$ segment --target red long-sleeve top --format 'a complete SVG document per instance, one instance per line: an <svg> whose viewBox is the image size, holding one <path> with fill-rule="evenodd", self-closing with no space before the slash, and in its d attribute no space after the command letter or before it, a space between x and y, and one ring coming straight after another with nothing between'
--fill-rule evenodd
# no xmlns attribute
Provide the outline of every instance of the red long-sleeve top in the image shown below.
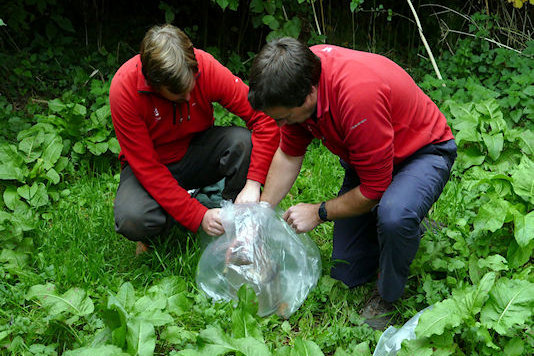
<svg viewBox="0 0 534 356"><path fill-rule="evenodd" d="M300 124L282 126L281 148L285 153L294 156L304 155L307 147L313 138L319 138L326 147L353 167L360 179L360 189L362 194L369 199L379 199L391 182L393 168L419 149L426 145L453 139L452 131L447 124L446 119L429 97L417 86L413 80L400 66L383 56L329 45L318 45L310 48L321 60L322 70L318 87L316 120L311 118Z"/></svg>
<svg viewBox="0 0 534 356"><path fill-rule="evenodd" d="M148 85L142 73L142 66L139 54L132 58L121 66L113 78L110 89L110 105L113 124L121 149L119 156L120 162L128 162L136 177L149 194L180 224L192 231L196 231L199 227L207 208L187 193L172 176L166 165L179 161L185 154L194 135L213 126L214 122L212 102L217 102L230 111L243 119L252 133L252 155L247 178L263 184L274 153L279 143L279 130L274 121L263 113L254 111L247 100L248 86L210 55L202 50L194 49L199 71L189 102L176 103L169 101L158 95L155 89Z"/></svg>

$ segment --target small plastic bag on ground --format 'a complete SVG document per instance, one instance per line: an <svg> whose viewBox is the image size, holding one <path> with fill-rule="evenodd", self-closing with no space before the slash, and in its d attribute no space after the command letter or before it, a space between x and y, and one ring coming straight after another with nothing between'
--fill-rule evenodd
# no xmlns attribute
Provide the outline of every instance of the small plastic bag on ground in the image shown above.
<svg viewBox="0 0 534 356"><path fill-rule="evenodd" d="M321 261L318 248L306 233L298 235L267 203L234 204L223 201L221 213L225 234L208 244L200 259L197 270L197 286L215 300L236 300L239 288L244 284L250 285L254 290L258 298L258 315L263 316L275 313L286 319L298 309L319 279L321 271Z"/></svg>
<svg viewBox="0 0 534 356"><path fill-rule="evenodd" d="M433 307L429 306L417 313L399 329L392 326L385 330L381 336L374 351L373 356L395 356L401 348L401 345L404 340L412 340L416 338L415 329L418 325L418 321L423 312Z"/></svg>

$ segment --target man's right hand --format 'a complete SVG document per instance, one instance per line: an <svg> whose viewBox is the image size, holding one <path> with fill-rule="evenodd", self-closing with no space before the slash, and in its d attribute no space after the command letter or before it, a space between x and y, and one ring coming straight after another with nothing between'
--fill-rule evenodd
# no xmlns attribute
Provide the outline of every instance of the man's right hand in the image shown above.
<svg viewBox="0 0 534 356"><path fill-rule="evenodd" d="M215 208L207 210L202 220L201 225L202 229L210 236L220 236L225 232L220 217L220 208Z"/></svg>

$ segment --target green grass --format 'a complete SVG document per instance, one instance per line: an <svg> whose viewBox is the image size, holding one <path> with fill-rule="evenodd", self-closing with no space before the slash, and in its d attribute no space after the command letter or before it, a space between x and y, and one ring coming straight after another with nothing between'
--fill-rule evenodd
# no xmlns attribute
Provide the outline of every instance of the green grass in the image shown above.
<svg viewBox="0 0 534 356"><path fill-rule="evenodd" d="M135 290L137 300L144 296L152 296L150 288L168 277L178 277L185 285L184 304L188 306L175 317L171 325L182 330L177 338L168 338L168 327L156 327L157 341L155 355L166 355L173 351L195 346L198 335L209 327L217 327L232 334L234 303L220 303L213 305L197 288L195 282L196 267L202 251L202 236L174 228L168 237L148 253L135 258L135 244L114 232L113 201L118 183L118 175L110 169L97 172L87 167L69 185L70 194L54 204L47 219L42 221L38 229L28 234L33 240L35 253L25 273L11 273L0 265L0 275L5 276L0 283L0 325L10 325L10 343L1 340L4 329L0 328L0 354L8 347L19 351L6 354L36 354L36 347L50 347L50 353L42 351L44 355L98 343L104 324L108 298L117 294L122 284L129 281ZM362 307L374 288L374 282L351 289L329 277L331 262L333 223L326 223L311 232L310 236L318 245L323 263L323 276L299 310L286 321L276 316L256 318L266 345L273 351L286 345L293 346L301 339L314 341L326 355L332 355L338 350L344 350L352 354L359 354L357 350L373 349L381 334L365 325L359 314ZM449 297L451 289L462 283L462 276L432 268L433 258L437 259L452 255L451 240L444 231L428 231L421 244L420 251L414 262L404 297L397 305L394 320L399 326L424 307ZM317 202L335 197L343 178L343 172L337 158L316 142L310 146L302 171L290 193L280 206L284 209L299 202ZM59 295L74 287L85 290L95 305L95 312L71 322L63 317L52 316L35 300L25 300L25 296L32 285L54 283ZM433 216L440 221L448 222L462 214L462 209L455 200L458 180L454 179L449 185L433 210Z"/></svg>
<svg viewBox="0 0 534 356"><path fill-rule="evenodd" d="M175 323L196 332L215 322L224 325L230 319L232 307L228 304L211 307L195 286L196 267L202 251L199 235L184 232L176 227L165 241L147 253L135 258L135 244L114 232L113 211L113 201L119 178L112 171L94 172L88 169L69 184L70 194L54 204L48 219L41 223L38 230L31 233L37 252L31 269L36 272L16 286L19 300L12 300L12 313L20 320L33 320L44 317L39 330L35 330L29 325L20 327L18 332L34 335L35 342L59 344L61 349L74 347L83 342L87 330L71 330L60 321L48 322L40 309L31 302L23 302L21 298L30 286L37 284L54 283L59 294L73 287L85 289L96 305L104 305L109 294L116 294L122 282L130 282L141 295L164 277L177 276L185 280L190 298L196 301L193 308ZM266 343L274 348L281 345L292 344L296 338L314 340L326 354L332 354L339 346L347 349L363 341L375 342L380 334L373 331L365 325L358 315L364 301L372 288L372 284L351 290L328 277L332 244L332 223L322 225L310 234L317 243L321 252L324 276L301 308L286 322L275 315L260 321ZM313 144L304 164L303 171L291 193L283 203L283 208L301 201L319 201L335 196L342 178L342 170L336 157L325 151L321 146ZM93 321L86 324L85 329L97 329L101 323L96 312ZM160 346L162 355L177 345Z"/></svg>

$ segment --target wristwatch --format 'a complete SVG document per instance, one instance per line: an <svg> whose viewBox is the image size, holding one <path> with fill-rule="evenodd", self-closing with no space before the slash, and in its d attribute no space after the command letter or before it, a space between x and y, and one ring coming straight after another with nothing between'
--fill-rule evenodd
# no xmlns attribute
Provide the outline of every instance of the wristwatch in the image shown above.
<svg viewBox="0 0 534 356"><path fill-rule="evenodd" d="M320 205L319 210L318 208L318 212L319 218L323 221L331 221L329 218L328 220L326 206L325 207L326 202L324 200Z"/></svg>

